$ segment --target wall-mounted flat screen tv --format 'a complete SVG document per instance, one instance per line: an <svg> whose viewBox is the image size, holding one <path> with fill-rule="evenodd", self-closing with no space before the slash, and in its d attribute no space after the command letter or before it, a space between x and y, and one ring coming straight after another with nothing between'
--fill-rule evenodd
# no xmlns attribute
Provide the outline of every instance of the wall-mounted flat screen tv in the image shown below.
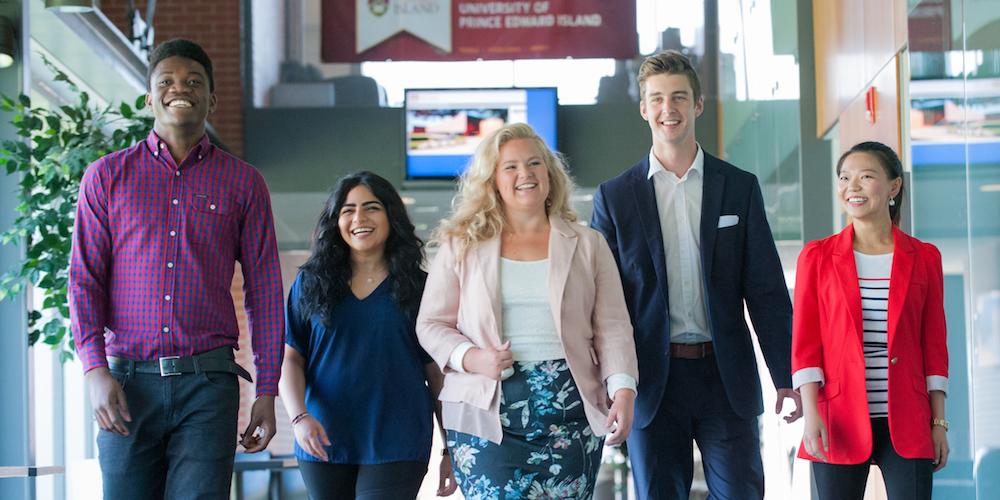
<svg viewBox="0 0 1000 500"><path fill-rule="evenodd" d="M556 149L557 88L503 88L499 89L406 89L405 94L405 106L406 174L408 179L451 179L462 173L469 163L480 141L491 132L509 123L528 123L551 149Z"/></svg>

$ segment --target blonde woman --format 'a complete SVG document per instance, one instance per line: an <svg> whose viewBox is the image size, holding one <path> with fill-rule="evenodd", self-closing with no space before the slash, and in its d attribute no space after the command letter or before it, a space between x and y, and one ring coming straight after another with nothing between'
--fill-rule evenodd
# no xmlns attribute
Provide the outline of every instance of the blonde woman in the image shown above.
<svg viewBox="0 0 1000 500"><path fill-rule="evenodd" d="M603 236L578 224L568 199L573 186L561 161L526 124L510 124L484 138L461 182L451 215L434 233L440 247L430 270L417 321L417 336L422 346L446 374L440 397L456 479L467 498L522 498L531 494L556 498L590 499L600 461L602 444L621 444L630 433L638 372L632 330L615 261Z"/></svg>

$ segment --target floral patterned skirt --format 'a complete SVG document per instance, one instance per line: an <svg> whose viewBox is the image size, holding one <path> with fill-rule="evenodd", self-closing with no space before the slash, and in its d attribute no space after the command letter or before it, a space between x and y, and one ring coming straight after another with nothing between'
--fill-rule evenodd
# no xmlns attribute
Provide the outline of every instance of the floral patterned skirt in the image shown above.
<svg viewBox="0 0 1000 500"><path fill-rule="evenodd" d="M502 382L500 418L503 429L502 444L498 445L471 435L449 430L448 438L456 479L466 500L566 499L591 500L601 459L603 438L594 435L586 417L582 400L564 359L532 362L514 362L515 375Z"/></svg>

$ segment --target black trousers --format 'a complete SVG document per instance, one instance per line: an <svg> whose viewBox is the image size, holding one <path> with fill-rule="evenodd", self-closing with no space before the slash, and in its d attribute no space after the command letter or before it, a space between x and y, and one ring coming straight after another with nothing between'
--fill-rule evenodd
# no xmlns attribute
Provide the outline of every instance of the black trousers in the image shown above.
<svg viewBox="0 0 1000 500"><path fill-rule="evenodd" d="M339 464L299 460L299 467L305 484L312 500L398 500L415 499L427 469L427 462L393 462L369 465Z"/></svg>
<svg viewBox="0 0 1000 500"><path fill-rule="evenodd" d="M863 499L871 462L877 464L883 475L889 500L930 500L932 488L933 459L907 459L897 454L891 442L887 418L872 418L873 448L870 460L857 465L843 465L812 462L812 470L820 500L859 500Z"/></svg>

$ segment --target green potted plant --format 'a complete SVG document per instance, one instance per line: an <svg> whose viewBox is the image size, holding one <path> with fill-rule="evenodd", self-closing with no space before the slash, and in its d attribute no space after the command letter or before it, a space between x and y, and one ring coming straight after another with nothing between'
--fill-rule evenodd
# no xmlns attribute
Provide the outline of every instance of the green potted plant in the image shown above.
<svg viewBox="0 0 1000 500"><path fill-rule="evenodd" d="M16 99L0 96L0 110L13 113L12 122L22 140L4 140L0 149L0 168L4 168L7 175L21 175L19 186L14 194L17 198L19 215L11 228L0 234L0 244L25 242L27 257L0 277L0 300L13 296L31 286L42 294L41 308L28 311L29 345L40 341L59 351L62 363L73 358L74 343L69 332L68 277L71 240L80 181L87 166L103 155L131 146L146 138L152 127L152 117L138 113L144 106L144 94L131 106L127 103L100 108L61 71L43 56L44 62L54 73L56 82L62 82L77 96L73 103L55 109L33 108L29 96L21 95Z"/></svg>

